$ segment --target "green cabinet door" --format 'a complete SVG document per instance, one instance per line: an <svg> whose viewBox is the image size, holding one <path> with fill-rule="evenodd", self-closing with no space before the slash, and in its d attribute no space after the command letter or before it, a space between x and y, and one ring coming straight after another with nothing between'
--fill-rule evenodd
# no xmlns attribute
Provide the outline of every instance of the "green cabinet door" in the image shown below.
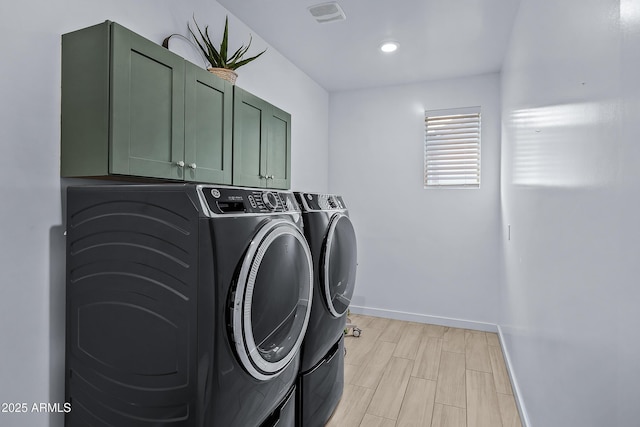
<svg viewBox="0 0 640 427"><path fill-rule="evenodd" d="M160 178L183 179L184 172L184 109L185 61L179 56L115 23L111 23L111 142L109 156L109 172L113 174L134 175Z"/></svg>
<svg viewBox="0 0 640 427"><path fill-rule="evenodd" d="M231 184L232 180L232 138L233 86L229 83L187 61L186 66L185 95L185 149L184 153L185 169L185 180L208 183Z"/></svg>
<svg viewBox="0 0 640 427"><path fill-rule="evenodd" d="M269 113L267 117L268 123L268 147L266 159L266 175L268 176L267 187L282 189L289 189L290 185L290 173L291 165L290 158L291 136L291 119L290 115L274 106L270 106Z"/></svg>
<svg viewBox="0 0 640 427"><path fill-rule="evenodd" d="M264 110L268 106L265 101L235 86L234 92L233 157L233 185L260 187L266 187L266 159L265 155L267 147L267 123Z"/></svg>
<svg viewBox="0 0 640 427"><path fill-rule="evenodd" d="M233 185L288 189L290 185L290 115L265 101L235 86L234 91L234 122L233 159Z"/></svg>

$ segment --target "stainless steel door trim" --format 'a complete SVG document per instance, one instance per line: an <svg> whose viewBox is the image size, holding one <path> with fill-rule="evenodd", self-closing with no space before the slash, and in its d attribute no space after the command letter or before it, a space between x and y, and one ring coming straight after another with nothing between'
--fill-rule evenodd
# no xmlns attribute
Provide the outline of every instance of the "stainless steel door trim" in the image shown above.
<svg viewBox="0 0 640 427"><path fill-rule="evenodd" d="M306 331L310 315L313 292L313 263L310 250L304 237L300 231L293 223L283 220L275 220L267 223L260 229L252 241L243 262L239 273L233 308L233 330L235 346L242 363L246 370L255 378L259 380L267 380L278 376L295 356L300 347ZM274 240L283 235L291 235L300 243L304 251L308 266L309 274L306 285L302 284L307 295L307 299L302 298L307 304L302 329L293 346L287 355L277 362L271 362L263 359L254 340L251 316L253 292L259 267L266 252Z"/></svg>
<svg viewBox="0 0 640 427"><path fill-rule="evenodd" d="M328 309L332 316L339 317L346 313L346 307L343 312L339 313L336 309L331 298L330 277L330 258L332 245L336 230L339 221L344 219L351 224L351 222L348 216L342 213L338 212L331 217L322 259L324 260L322 266L324 274L323 280L324 296Z"/></svg>

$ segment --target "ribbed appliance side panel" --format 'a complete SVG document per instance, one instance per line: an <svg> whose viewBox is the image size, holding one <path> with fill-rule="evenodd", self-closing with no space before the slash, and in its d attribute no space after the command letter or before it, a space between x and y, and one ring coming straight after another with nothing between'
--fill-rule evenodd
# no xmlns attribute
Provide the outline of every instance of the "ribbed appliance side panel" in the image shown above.
<svg viewBox="0 0 640 427"><path fill-rule="evenodd" d="M195 425L197 318L196 302L198 270L198 212L195 195L185 190L141 191L72 187L68 189L67 208L67 332L66 386L67 400L72 403L72 412L67 415L66 426L182 426Z"/></svg>

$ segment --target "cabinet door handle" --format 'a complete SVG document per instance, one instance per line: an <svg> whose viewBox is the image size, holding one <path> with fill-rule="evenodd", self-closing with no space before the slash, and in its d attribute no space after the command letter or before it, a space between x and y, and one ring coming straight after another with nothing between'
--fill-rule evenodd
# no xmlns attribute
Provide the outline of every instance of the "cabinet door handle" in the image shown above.
<svg viewBox="0 0 640 427"><path fill-rule="evenodd" d="M184 161L181 160L181 161L176 162L176 166L181 167L179 168L183 168L185 165Z"/></svg>
<svg viewBox="0 0 640 427"><path fill-rule="evenodd" d="M267 178L271 179L274 179L275 177L276 176L272 175Z"/></svg>
<svg viewBox="0 0 640 427"><path fill-rule="evenodd" d="M196 165L195 163L191 163L187 166L192 169L195 170L197 166Z"/></svg>

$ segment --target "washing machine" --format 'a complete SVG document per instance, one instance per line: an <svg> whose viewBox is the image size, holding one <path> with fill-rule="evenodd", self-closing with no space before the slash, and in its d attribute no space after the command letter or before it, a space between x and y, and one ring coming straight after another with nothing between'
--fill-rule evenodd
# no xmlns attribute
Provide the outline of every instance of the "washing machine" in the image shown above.
<svg viewBox="0 0 640 427"><path fill-rule="evenodd" d="M207 427L294 426L296 382L300 364L300 347L309 321L313 295L313 259L303 234L300 210L291 192L216 186L179 184L127 185L69 187L67 192L66 399L73 405L65 420L66 426L190 426Z"/></svg>
<svg viewBox="0 0 640 427"><path fill-rule="evenodd" d="M344 330L346 325L347 311L354 291L357 265L357 246L354 228L349 218L347 209L342 197L335 195L307 193L296 193L296 198L302 210L305 236L309 244L313 259L314 273L313 304L307 332L302 344L300 372L298 380L298 426L305 427L323 426L332 414L342 395L344 384Z"/></svg>

